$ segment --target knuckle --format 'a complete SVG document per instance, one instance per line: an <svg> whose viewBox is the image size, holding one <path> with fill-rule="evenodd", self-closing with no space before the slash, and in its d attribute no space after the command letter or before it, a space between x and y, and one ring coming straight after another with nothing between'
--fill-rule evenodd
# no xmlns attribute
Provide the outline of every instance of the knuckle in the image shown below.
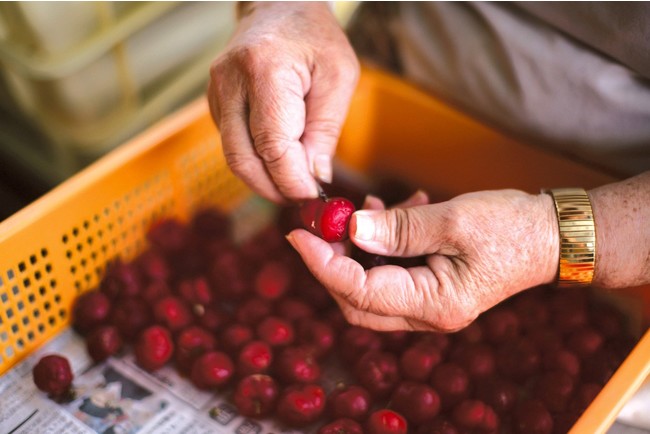
<svg viewBox="0 0 650 434"><path fill-rule="evenodd" d="M340 123L332 119L320 118L322 119L318 119L310 120L307 124L305 129L317 134L322 137L333 140L337 140L340 134L342 126L341 127Z"/></svg>
<svg viewBox="0 0 650 434"><path fill-rule="evenodd" d="M471 212L467 212L463 207L456 204L450 203L442 215L441 222L441 231L445 234L452 240L456 240L463 239L463 235L467 232L471 224L470 219Z"/></svg>
<svg viewBox="0 0 650 434"><path fill-rule="evenodd" d="M383 235L387 244L391 247L392 253L394 255L401 255L405 253L412 236L415 231L414 224L410 215L410 213L403 209L396 208L388 211L385 214L388 219L385 226L387 229Z"/></svg>
<svg viewBox="0 0 650 434"><path fill-rule="evenodd" d="M354 326L364 326L363 321L360 315L356 312L351 310L346 309L342 312L345 318L349 325Z"/></svg>
<svg viewBox="0 0 650 434"><path fill-rule="evenodd" d="M356 55L353 54L352 56L349 56L348 61L342 63L340 69L340 73L344 79L348 80L352 79L356 83L360 76L360 63Z"/></svg>
<svg viewBox="0 0 650 434"><path fill-rule="evenodd" d="M238 153L234 152L224 152L224 156L227 164L233 172L238 176L244 179L250 179L250 177L254 175L255 171L256 171L254 162Z"/></svg>
<svg viewBox="0 0 650 434"><path fill-rule="evenodd" d="M272 164L282 161L289 151L289 142L284 136L268 131L261 131L253 137L254 144L256 151L262 160L267 163Z"/></svg>

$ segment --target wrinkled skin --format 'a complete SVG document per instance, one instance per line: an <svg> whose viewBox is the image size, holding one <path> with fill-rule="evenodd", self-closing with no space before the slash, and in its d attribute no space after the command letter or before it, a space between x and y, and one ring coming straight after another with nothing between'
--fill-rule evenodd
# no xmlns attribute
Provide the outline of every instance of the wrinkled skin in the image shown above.
<svg viewBox="0 0 650 434"><path fill-rule="evenodd" d="M293 231L288 237L311 271L332 292L350 323L380 330L431 330L448 332L461 329L483 312L509 296L526 288L550 282L554 279L557 268L558 242L552 205L548 207L549 195L537 196L514 190L505 190L464 194L446 202L429 205L426 194L418 192L404 203L390 210L384 210L381 201L374 197L366 201L365 210L354 213L350 225L350 239L364 250L381 255L406 257L426 255L426 266L408 268L386 265L364 270L361 265L345 255L342 246L331 245L301 229Z"/></svg>
<svg viewBox="0 0 650 434"><path fill-rule="evenodd" d="M277 202L317 197L315 177L325 182L331 182L331 160L359 74L359 62L336 19L325 3L261 3L247 8L225 50L212 64L208 95L212 115L221 132L225 158L231 169L259 194Z"/></svg>

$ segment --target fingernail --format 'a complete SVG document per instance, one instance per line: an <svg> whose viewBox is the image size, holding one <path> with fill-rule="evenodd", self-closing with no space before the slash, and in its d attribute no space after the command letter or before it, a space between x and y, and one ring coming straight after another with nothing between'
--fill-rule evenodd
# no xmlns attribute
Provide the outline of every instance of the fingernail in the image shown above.
<svg viewBox="0 0 650 434"><path fill-rule="evenodd" d="M314 161L314 174L318 180L328 184L332 182L332 161L330 156L326 154L320 154L315 156Z"/></svg>
<svg viewBox="0 0 650 434"><path fill-rule="evenodd" d="M375 227L373 219L366 212L362 211L358 211L354 213L356 226L354 233L355 237L359 240L366 241L371 241L374 237Z"/></svg>

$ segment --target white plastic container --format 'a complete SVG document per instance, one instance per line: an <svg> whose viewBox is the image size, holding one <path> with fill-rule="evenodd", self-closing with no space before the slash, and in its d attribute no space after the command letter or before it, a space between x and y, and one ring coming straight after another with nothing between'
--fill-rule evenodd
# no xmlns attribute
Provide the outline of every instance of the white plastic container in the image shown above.
<svg viewBox="0 0 650 434"><path fill-rule="evenodd" d="M67 177L161 117L204 91L211 61L223 47L234 26L234 4L229 2L3 2L0 6L0 66L17 111L32 119L51 142L54 163L63 177Z"/></svg>

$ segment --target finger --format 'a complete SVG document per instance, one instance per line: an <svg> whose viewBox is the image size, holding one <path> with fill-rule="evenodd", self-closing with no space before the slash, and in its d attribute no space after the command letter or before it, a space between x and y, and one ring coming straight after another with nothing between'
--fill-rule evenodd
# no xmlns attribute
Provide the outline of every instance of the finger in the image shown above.
<svg viewBox="0 0 650 434"><path fill-rule="evenodd" d="M385 205L383 201L377 197L373 195L367 195L364 200L364 202L361 209L378 210L385 210Z"/></svg>
<svg viewBox="0 0 650 434"><path fill-rule="evenodd" d="M308 163L315 177L321 181L327 183L332 183L332 160L347 113L358 79L358 65L341 62L332 62L328 64L316 64L312 73L312 85L305 99L306 111L305 128L301 139L307 154Z"/></svg>
<svg viewBox="0 0 650 434"><path fill-rule="evenodd" d="M429 202L429 198L427 193L422 190L417 190L416 192L404 201L394 206L393 208L408 208L418 206L427 205Z"/></svg>
<svg viewBox="0 0 650 434"><path fill-rule="evenodd" d="M263 160L264 164L280 193L290 200L301 200L316 197L318 193L316 183L308 165L305 149L300 140L305 129L305 107L303 81L293 70L279 69L256 78L255 83L250 83L250 130L257 155Z"/></svg>
<svg viewBox="0 0 650 434"><path fill-rule="evenodd" d="M424 205L402 208L398 207L383 211L377 210L360 210L352 214L349 225L350 238L352 242L365 251L386 256L409 257L424 255L438 252L444 239L445 220L443 214L445 206L440 204ZM419 196L413 199L416 203L422 201L423 197Z"/></svg>
<svg viewBox="0 0 650 434"><path fill-rule="evenodd" d="M477 310L462 295L466 293L459 287L456 269L449 259L441 255L434 255L428 259L428 266L415 267L407 269L390 265L375 267L365 272L360 264L348 257L336 254L328 243L304 230L299 229L291 232L287 238L300 255L311 272L329 291L338 302L349 322L374 328L425 329L448 332L457 330L465 326L477 316ZM380 318L393 318L384 325L381 324Z"/></svg>
<svg viewBox="0 0 650 434"><path fill-rule="evenodd" d="M350 303L339 296L333 294L333 298L335 299L348 323L354 325L372 329L378 331L394 331L398 330L415 331L430 331L435 330L429 325L422 322L401 317L392 317L382 316L360 310L353 307Z"/></svg>
<svg viewBox="0 0 650 434"><path fill-rule="evenodd" d="M356 309L382 316L412 317L414 307L421 308L425 302L423 295L431 292L430 284L421 274L417 274L417 286L408 270L397 266L389 265L377 267L365 271L361 265L349 257L337 254L328 243L304 230L300 229L292 231L289 235L288 240L301 256L306 265L312 273L329 291L347 301Z"/></svg>
<svg viewBox="0 0 650 434"><path fill-rule="evenodd" d="M219 85L220 76L213 75L208 88L208 101L212 117L220 132L224 157L231 170L247 184L253 190L264 197L275 202L282 202L283 198L273 182L262 161L255 152L248 125L248 114L245 93L240 80L229 81L230 85L226 86Z"/></svg>

